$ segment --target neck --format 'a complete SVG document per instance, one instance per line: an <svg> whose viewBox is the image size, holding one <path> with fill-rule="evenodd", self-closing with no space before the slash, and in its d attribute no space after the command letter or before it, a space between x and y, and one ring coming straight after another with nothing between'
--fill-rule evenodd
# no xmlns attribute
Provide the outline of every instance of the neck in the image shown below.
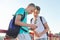
<svg viewBox="0 0 60 40"><path fill-rule="evenodd" d="M28 11L28 8L26 8L26 11Z"/></svg>
<svg viewBox="0 0 60 40"><path fill-rule="evenodd" d="M26 10L28 13L28 15L29 13L30 15L29 10L27 7Z"/></svg>
<svg viewBox="0 0 60 40"><path fill-rule="evenodd" d="M38 17L34 17L35 21L37 18Z"/></svg>
<svg viewBox="0 0 60 40"><path fill-rule="evenodd" d="M36 24L37 18L38 17L34 17L34 24Z"/></svg>
<svg viewBox="0 0 60 40"><path fill-rule="evenodd" d="M39 16L34 16L34 18L37 18Z"/></svg>

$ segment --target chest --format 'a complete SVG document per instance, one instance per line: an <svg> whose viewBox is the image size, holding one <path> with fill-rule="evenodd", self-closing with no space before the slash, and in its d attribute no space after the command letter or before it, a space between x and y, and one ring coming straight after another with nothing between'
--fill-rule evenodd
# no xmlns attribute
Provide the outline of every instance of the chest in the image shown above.
<svg viewBox="0 0 60 40"><path fill-rule="evenodd" d="M40 18L37 18L37 20L36 21L34 19L32 19L32 24L35 24L37 27L36 30L43 31L44 30L44 27L41 20L40 20ZM36 22L36 23L35 23Z"/></svg>

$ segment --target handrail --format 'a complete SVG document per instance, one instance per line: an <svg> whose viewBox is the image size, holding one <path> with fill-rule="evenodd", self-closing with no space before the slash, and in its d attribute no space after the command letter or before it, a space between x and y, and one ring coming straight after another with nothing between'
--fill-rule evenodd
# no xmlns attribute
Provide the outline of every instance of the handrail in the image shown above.
<svg viewBox="0 0 60 40"><path fill-rule="evenodd" d="M50 40L54 40L54 38L57 40L59 39L60 40L60 36L52 34L51 32L49 35L48 33L48 39ZM0 28L0 33L6 33L8 31L6 30L1 30ZM34 34L33 33L29 33L32 34L34 37Z"/></svg>
<svg viewBox="0 0 60 40"><path fill-rule="evenodd" d="M6 33L8 31L6 30L2 30L1 28L0 33Z"/></svg>

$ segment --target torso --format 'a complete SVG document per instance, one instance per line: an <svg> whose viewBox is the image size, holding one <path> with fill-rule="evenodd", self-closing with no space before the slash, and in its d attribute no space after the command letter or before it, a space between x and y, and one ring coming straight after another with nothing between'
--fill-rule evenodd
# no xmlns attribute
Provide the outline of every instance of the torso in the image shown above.
<svg viewBox="0 0 60 40"><path fill-rule="evenodd" d="M39 16L38 15L36 23L37 27L35 30L37 33L38 31L38 33L43 31L44 29L44 27L41 21ZM44 35L39 38L42 38L47 37L47 35L45 33ZM32 24L34 24L34 18L32 21ZM35 37L36 39L36 36Z"/></svg>

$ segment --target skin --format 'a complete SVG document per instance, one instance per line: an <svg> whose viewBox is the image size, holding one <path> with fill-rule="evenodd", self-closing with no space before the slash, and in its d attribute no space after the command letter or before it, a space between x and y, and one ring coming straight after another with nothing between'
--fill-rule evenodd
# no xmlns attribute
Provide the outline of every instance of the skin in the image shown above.
<svg viewBox="0 0 60 40"><path fill-rule="evenodd" d="M38 33L34 30L33 30L35 35L38 37L40 37L44 34L49 31L49 27L47 23L44 23L44 27L47 29L45 29L41 32ZM35 21L37 17L40 12L41 11L39 11L36 9L35 8L34 15L33 13L34 17Z"/></svg>

